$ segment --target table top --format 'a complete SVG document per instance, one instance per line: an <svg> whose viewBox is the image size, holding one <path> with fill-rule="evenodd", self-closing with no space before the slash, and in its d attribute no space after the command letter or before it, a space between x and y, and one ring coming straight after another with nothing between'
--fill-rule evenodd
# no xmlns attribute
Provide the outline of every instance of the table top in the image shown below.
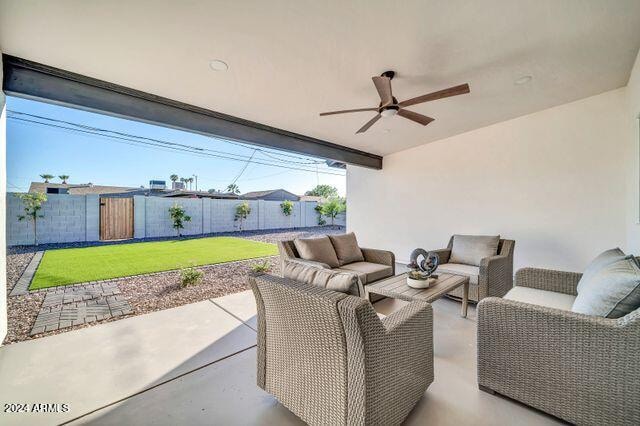
<svg viewBox="0 0 640 426"><path fill-rule="evenodd" d="M366 292L407 301L419 300L431 303L441 297L455 289L463 285L469 281L469 277L444 273L437 274L439 278L426 289L414 289L406 284L407 273L403 273L386 279L381 280L365 286Z"/></svg>

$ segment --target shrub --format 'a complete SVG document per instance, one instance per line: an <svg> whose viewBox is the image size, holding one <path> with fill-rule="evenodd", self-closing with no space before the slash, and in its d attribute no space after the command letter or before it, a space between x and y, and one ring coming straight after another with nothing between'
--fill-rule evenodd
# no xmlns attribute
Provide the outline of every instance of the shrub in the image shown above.
<svg viewBox="0 0 640 426"><path fill-rule="evenodd" d="M184 288L185 287L194 285L199 284L202 280L204 273L196 268L192 264L192 266L181 268L181 275L180 286Z"/></svg>
<svg viewBox="0 0 640 426"><path fill-rule="evenodd" d="M320 213L324 216L331 218L331 225L334 225L334 221L336 216L342 212L346 211L346 204L344 200L340 198L333 198L328 201L320 205Z"/></svg>
<svg viewBox="0 0 640 426"><path fill-rule="evenodd" d="M291 224L292 216L294 205L290 200L284 200L280 205L283 215L284 215L289 218L289 228L292 228Z"/></svg>
<svg viewBox="0 0 640 426"><path fill-rule="evenodd" d="M236 210L235 217L234 221L239 221L239 230L243 230L243 226L244 220L246 220L248 216L251 212L251 209L248 202L244 202L236 206Z"/></svg>
<svg viewBox="0 0 640 426"><path fill-rule="evenodd" d="M171 207L169 209L169 213L171 218L173 222L173 228L177 230L177 234L180 238L181 234L181 231L184 227L184 223L191 221L191 217L187 215L185 209L180 205L176 203Z"/></svg>
<svg viewBox="0 0 640 426"><path fill-rule="evenodd" d="M271 265L269 261L268 260L264 260L264 261L252 265L251 267L251 271L255 274L259 275L270 271L271 269Z"/></svg>

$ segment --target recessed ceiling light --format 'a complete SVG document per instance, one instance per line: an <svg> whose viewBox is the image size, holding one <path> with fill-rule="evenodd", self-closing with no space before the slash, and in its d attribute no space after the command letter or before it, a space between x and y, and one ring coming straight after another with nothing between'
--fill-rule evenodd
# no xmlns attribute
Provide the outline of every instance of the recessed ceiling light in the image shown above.
<svg viewBox="0 0 640 426"><path fill-rule="evenodd" d="M527 83L531 81L533 77L530 75L527 75L523 76L514 81L515 84L518 85L522 85Z"/></svg>
<svg viewBox="0 0 640 426"><path fill-rule="evenodd" d="M211 60L209 63L209 67L214 71L222 72L223 71L227 71L229 68L228 64L221 60L215 59L216 60Z"/></svg>

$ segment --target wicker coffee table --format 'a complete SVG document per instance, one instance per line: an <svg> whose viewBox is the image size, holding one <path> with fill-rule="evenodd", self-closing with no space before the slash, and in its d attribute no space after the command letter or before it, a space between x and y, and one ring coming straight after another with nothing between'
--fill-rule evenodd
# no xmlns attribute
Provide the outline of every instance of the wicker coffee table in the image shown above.
<svg viewBox="0 0 640 426"><path fill-rule="evenodd" d="M409 287L406 283L407 272L399 275L378 281L369 285L365 286L368 298L370 294L375 294L407 301L419 300L431 303L457 288L464 285L463 294L461 316L466 318L467 314L469 286L469 278L465 276L455 275L443 273L426 289L416 289Z"/></svg>

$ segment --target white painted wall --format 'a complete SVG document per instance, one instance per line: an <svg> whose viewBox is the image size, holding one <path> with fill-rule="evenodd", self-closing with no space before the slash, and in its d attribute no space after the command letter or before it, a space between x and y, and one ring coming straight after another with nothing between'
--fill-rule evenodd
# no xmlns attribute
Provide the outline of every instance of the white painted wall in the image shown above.
<svg viewBox="0 0 640 426"><path fill-rule="evenodd" d="M532 266L557 268L567 270L582 270L591 258L604 249L626 245L625 207L628 154L628 129L626 103L626 89L622 88L421 146L385 157L382 172L349 166L347 171L348 229L356 232L361 245L392 249L399 260L407 260L411 250L417 247L433 249L445 246L451 234L497 234L516 240L515 267Z"/></svg>
<svg viewBox="0 0 640 426"><path fill-rule="evenodd" d="M640 142L640 52L639 52L627 86L627 101L628 108L626 117L629 129L629 152L627 190L628 192L627 215L627 245L630 251L634 253L640 253L640 201L639 197L640 185L640 178L639 173L640 167L639 160L640 154L639 150Z"/></svg>
<svg viewBox="0 0 640 426"><path fill-rule="evenodd" d="M6 183L6 119L5 96L2 90L3 72L1 50L0 53L0 346L7 332L7 319L6 278Z"/></svg>

